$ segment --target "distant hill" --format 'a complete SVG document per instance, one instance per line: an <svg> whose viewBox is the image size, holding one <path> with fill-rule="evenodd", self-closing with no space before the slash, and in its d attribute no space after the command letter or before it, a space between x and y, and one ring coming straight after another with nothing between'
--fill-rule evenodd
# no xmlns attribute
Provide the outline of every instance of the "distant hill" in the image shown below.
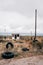
<svg viewBox="0 0 43 65"><path fill-rule="evenodd" d="M29 33L13 33L16 34L20 34L20 36L34 36L34 33L32 33L32 35ZM11 36L13 34L11 33L0 33L0 36ZM37 36L43 36L43 33L37 33Z"/></svg>

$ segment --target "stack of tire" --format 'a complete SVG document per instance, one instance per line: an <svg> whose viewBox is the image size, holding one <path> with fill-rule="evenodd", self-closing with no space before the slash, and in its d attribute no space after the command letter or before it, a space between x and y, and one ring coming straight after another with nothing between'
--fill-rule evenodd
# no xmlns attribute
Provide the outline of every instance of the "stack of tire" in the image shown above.
<svg viewBox="0 0 43 65"><path fill-rule="evenodd" d="M14 53L13 52L9 52L7 51L3 53L2 52L2 57L5 59L9 59L14 57ZM10 42L8 42L6 46L7 50L8 49L10 44L11 48L13 48L13 44Z"/></svg>

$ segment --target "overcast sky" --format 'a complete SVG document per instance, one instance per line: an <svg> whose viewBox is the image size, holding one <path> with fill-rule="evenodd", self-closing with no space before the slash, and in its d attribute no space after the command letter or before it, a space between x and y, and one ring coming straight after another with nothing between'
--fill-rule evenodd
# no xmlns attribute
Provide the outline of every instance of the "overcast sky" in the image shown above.
<svg viewBox="0 0 43 65"><path fill-rule="evenodd" d="M37 32L39 33L43 33L43 0L0 0L0 32L1 32L5 31L6 28L6 32L15 32L26 33L24 32L28 33L29 32L30 34L31 31L34 32L34 28L35 16L35 9L37 9Z"/></svg>

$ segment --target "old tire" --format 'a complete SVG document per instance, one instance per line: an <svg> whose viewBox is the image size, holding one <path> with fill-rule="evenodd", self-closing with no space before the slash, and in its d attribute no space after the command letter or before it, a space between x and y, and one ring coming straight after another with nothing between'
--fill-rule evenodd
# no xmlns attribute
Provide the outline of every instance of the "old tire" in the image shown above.
<svg viewBox="0 0 43 65"><path fill-rule="evenodd" d="M7 50L8 49L10 44L11 48L13 48L14 47L12 43L10 42L9 41L6 45Z"/></svg>
<svg viewBox="0 0 43 65"><path fill-rule="evenodd" d="M22 48L22 51L29 51L29 49L27 48Z"/></svg>
<svg viewBox="0 0 43 65"><path fill-rule="evenodd" d="M4 52L3 54L2 52L2 57L5 59L9 59L14 57L14 53L10 52Z"/></svg>

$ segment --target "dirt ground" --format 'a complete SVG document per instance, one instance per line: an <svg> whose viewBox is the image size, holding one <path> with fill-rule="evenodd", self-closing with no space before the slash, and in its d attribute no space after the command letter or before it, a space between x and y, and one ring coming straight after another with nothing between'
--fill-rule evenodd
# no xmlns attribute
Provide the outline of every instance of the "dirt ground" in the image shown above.
<svg viewBox="0 0 43 65"><path fill-rule="evenodd" d="M15 58L11 59L6 59L0 60L0 65L43 65L43 55L38 55L40 56L34 56L26 58L18 59L13 59Z"/></svg>
<svg viewBox="0 0 43 65"><path fill-rule="evenodd" d="M32 41L30 40L15 40L17 41L10 40L10 42L12 42L14 46L13 50L12 48L11 50L10 46L8 50L6 49L6 45L8 41L6 42L1 42L0 45L0 65L43 65L43 52L39 51L36 50L37 49L36 47L35 52L34 53L34 49L32 45ZM17 53L18 55L18 56L11 59L3 59L1 55L3 54L1 53L7 52L5 51L10 51L14 53ZM29 49L29 51L25 52L24 52L20 49L24 48L25 48L25 47ZM42 42L43 44L43 37L42 40L39 36L38 40L40 40L40 44ZM43 49L41 50L43 51Z"/></svg>

